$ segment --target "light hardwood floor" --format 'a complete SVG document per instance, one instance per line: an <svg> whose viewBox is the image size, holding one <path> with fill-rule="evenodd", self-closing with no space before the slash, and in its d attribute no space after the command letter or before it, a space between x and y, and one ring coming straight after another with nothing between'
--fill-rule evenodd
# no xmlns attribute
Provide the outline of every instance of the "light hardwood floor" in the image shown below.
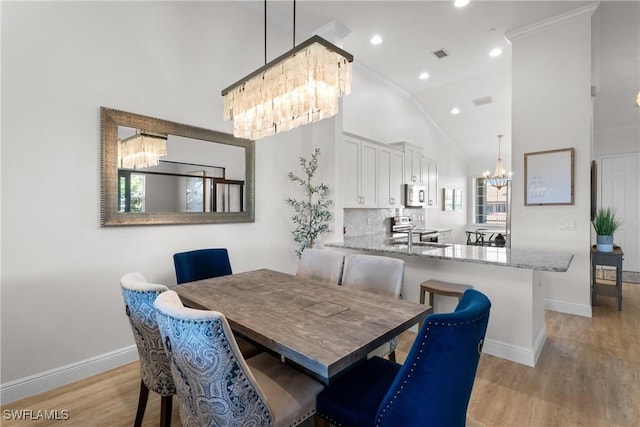
<svg viewBox="0 0 640 427"><path fill-rule="evenodd" d="M546 317L548 338L536 367L532 368L487 355L482 355L469 407L467 425L471 427L488 426L522 427L527 426L590 426L640 426L640 285L624 283L623 288L623 311L618 313L615 298L599 297L591 319L547 311ZM36 396L2 406L1 426L132 426L138 396L139 376L137 363L132 363L100 375ZM68 410L69 419L49 422L6 420L9 410L30 410L35 415L40 410ZM151 392L143 426L157 426L159 422L160 398ZM403 360L414 339L415 334L405 333L400 338L397 354L399 362ZM181 427L176 399L174 399L173 426Z"/></svg>

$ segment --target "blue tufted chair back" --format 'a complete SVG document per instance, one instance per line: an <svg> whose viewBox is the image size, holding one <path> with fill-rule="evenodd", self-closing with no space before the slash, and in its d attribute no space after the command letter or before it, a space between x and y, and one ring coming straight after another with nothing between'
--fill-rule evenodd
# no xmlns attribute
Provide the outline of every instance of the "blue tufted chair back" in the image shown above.
<svg viewBox="0 0 640 427"><path fill-rule="evenodd" d="M159 296L155 303L159 327L171 364L173 375L175 379L182 423L186 427L229 426L268 426L272 424L273 416L267 400L240 352L224 314L218 312L197 310L184 307L175 291L168 291Z"/></svg>
<svg viewBox="0 0 640 427"><path fill-rule="evenodd" d="M209 249L199 249L185 252L177 253L173 255L177 284L232 274L232 270L227 249L223 248L211 248Z"/></svg>
<svg viewBox="0 0 640 427"><path fill-rule="evenodd" d="M405 361L379 407L375 425L381 427L407 427L431 425L436 426L465 426L466 414L488 322L491 303L485 295L471 288L465 292L455 311L451 313L430 315L425 321Z"/></svg>
<svg viewBox="0 0 640 427"><path fill-rule="evenodd" d="M163 396L173 395L176 391L168 360L159 331L155 313L154 302L157 296L169 288L163 285L148 283L143 275L137 272L127 274L122 277L120 283L125 305L125 310L129 319L139 356L142 382L151 390Z"/></svg>

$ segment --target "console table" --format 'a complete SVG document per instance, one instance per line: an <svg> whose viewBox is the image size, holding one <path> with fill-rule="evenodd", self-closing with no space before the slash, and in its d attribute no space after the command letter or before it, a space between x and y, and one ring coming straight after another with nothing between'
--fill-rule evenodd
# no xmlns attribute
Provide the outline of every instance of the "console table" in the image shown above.
<svg viewBox="0 0 640 427"><path fill-rule="evenodd" d="M592 305L596 304L596 295L612 297L617 297L618 301L618 310L620 311L622 307L622 263L624 253L620 247L614 247L613 252L598 252L594 244L591 249L592 283L591 289L592 293L591 297ZM616 275L615 286L597 283L596 278L596 265L607 266L612 266L616 268Z"/></svg>

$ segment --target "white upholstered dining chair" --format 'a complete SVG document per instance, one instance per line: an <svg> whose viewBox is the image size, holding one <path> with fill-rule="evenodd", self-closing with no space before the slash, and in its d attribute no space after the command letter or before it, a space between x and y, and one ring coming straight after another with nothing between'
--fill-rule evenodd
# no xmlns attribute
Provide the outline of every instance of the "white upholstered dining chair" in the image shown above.
<svg viewBox="0 0 640 427"><path fill-rule="evenodd" d="M220 312L192 309L184 307L175 291L167 291L157 298L155 304L159 328L175 380L182 424L186 427L231 426L295 426L315 414L316 395L325 387L321 384L265 352L245 361L224 315Z"/></svg>
<svg viewBox="0 0 640 427"><path fill-rule="evenodd" d="M170 427L172 412L172 397L176 392L174 383L169 364L159 332L153 304L158 295L169 290L165 285L148 283L145 277L139 272L133 272L123 275L120 281L121 289L125 305L125 311L129 320L138 351L141 379L137 413L134 423L134 427L140 427L142 423L148 399L149 389L161 395L161 405L160 426Z"/></svg>
<svg viewBox="0 0 640 427"><path fill-rule="evenodd" d="M339 285L341 282L345 257L343 253L335 250L314 248L305 248L301 257L296 275L302 277L314 279L330 285Z"/></svg>
<svg viewBox="0 0 640 427"><path fill-rule="evenodd" d="M400 298L403 282L405 265L403 260L389 257L357 254L348 256L345 260L344 272L342 279L342 286L352 289L363 290L389 296L395 298ZM397 346L397 337L394 338L369 354L370 357L375 355L383 357L388 356L390 360L395 361L395 350Z"/></svg>

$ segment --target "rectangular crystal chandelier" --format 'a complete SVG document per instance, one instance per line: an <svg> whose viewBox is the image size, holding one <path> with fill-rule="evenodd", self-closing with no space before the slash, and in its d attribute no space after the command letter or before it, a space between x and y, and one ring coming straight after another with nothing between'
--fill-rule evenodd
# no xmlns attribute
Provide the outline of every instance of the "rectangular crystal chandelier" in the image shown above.
<svg viewBox="0 0 640 427"><path fill-rule="evenodd" d="M121 168L132 169L139 169L159 165L159 157L167 155L167 135L165 134L141 130L136 130L136 134L130 137L120 140L118 146L118 157Z"/></svg>
<svg viewBox="0 0 640 427"><path fill-rule="evenodd" d="M354 56L316 35L250 74L222 91L224 106L224 120L233 120L233 134L237 137L255 140L333 116L338 113L340 97L344 94L349 94L351 90L351 67Z"/></svg>

